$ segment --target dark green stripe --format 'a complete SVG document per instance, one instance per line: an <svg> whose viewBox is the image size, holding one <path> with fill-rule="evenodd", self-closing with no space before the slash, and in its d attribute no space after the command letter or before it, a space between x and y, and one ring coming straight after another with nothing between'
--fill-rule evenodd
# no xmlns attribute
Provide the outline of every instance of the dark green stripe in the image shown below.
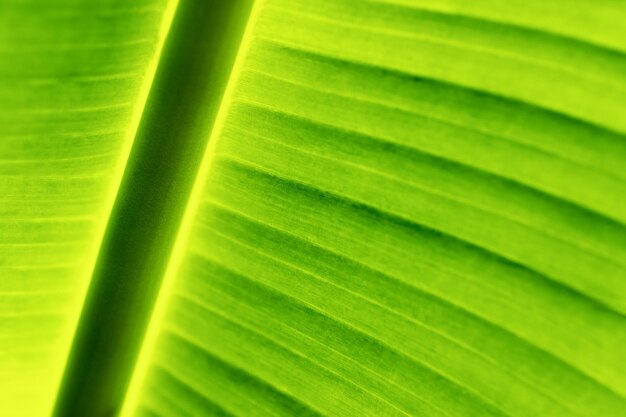
<svg viewBox="0 0 626 417"><path fill-rule="evenodd" d="M54 413L56 417L106 417L116 415L120 410L190 193L247 23L253 0L180 0L161 58L105 235L76 335Z"/></svg>

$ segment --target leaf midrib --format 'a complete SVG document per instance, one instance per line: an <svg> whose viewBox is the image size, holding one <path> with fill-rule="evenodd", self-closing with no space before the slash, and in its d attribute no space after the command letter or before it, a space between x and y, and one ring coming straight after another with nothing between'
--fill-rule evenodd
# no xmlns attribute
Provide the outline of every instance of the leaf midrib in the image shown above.
<svg viewBox="0 0 626 417"><path fill-rule="evenodd" d="M162 50L156 73L116 198L102 243L55 407L54 416L104 417L117 415L121 408L155 302L174 244L193 184L229 78L253 0L179 0L169 33Z"/></svg>

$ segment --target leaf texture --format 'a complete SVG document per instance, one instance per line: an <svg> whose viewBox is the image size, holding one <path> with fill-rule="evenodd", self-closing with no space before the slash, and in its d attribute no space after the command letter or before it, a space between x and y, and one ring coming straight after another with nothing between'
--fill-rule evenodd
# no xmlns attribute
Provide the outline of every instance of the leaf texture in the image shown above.
<svg viewBox="0 0 626 417"><path fill-rule="evenodd" d="M626 184L626 63L623 22L626 8L614 1L552 2L444 1L266 0L262 8L235 85L217 141L206 156L209 166L197 208L192 212L190 235L177 248L184 252L136 409L136 416L617 416L626 414Z"/></svg>
<svg viewBox="0 0 626 417"><path fill-rule="evenodd" d="M101 236L132 134L133 118L144 80L149 77L149 67L156 49L165 1L143 0L130 3L116 0L81 1L75 0L36 1L6 0L0 7L0 415L13 417L49 415Z"/></svg>

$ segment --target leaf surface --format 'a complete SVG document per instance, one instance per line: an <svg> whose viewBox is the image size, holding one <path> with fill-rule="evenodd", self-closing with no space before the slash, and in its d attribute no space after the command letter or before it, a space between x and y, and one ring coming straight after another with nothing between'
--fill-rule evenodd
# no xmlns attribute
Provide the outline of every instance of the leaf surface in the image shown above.
<svg viewBox="0 0 626 417"><path fill-rule="evenodd" d="M220 129L207 156L196 209L188 214L189 236L178 243L181 256L163 320L154 329L159 334L141 393L134 397L138 415L521 416L616 416L625 413L626 265L625 157L626 61L616 15L624 17L626 10L612 2L579 2L576 6L490 2L396 1L307 1L267 0L261 10Z"/></svg>
<svg viewBox="0 0 626 417"><path fill-rule="evenodd" d="M151 63L157 49L165 1L155 0L127 2L111 0L85 1L23 1L7 0L0 7L0 414L13 417L49 415L67 355L73 332L111 205L133 135L137 107L142 108L142 89L151 76Z"/></svg>
<svg viewBox="0 0 626 417"><path fill-rule="evenodd" d="M159 95L160 81L156 81L144 110L143 104L168 23L165 2L149 0L50 3L34 12L34 2L12 1L0 7L0 135L0 274L0 371L7 382L0 399L15 416L48 416L55 394L76 411L93 400L97 414L121 397L128 375L159 282L163 282L126 401L123 416L397 416L602 417L626 415L626 54L626 7L615 0L551 1L443 0L257 0L221 107L222 75L185 64L180 90L171 82L168 95ZM174 77L177 63L221 57L215 38L190 39L189 33L172 25L174 51L166 46L159 69ZM65 359L94 263L98 264L75 344L80 360ZM138 181L144 157L162 178ZM75 387L56 392L63 366ZM92 345L111 360L89 365ZM197 145L188 157L176 146L189 140ZM196 33L219 35L208 20L194 16L208 24ZM103 235L113 200L125 210L114 210L104 240ZM151 144L173 152L161 160ZM209 143L197 176L194 162ZM178 11L190 5L196 0L180 0ZM162 195L149 185L167 184ZM185 59L205 43L213 46ZM140 114L144 125L133 139ZM211 138L207 132L219 107ZM181 226L176 216L186 207Z"/></svg>

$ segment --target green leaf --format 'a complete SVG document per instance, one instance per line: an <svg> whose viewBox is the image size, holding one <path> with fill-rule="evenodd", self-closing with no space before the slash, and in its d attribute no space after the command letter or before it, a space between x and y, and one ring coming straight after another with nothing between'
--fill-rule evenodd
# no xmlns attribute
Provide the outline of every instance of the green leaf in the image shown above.
<svg viewBox="0 0 626 417"><path fill-rule="evenodd" d="M0 3L0 415L13 417L49 415L54 401L83 298L114 197L154 68L153 59L164 30L160 30L165 0L139 0L131 2L112 0L83 1L73 0L37 1L7 0Z"/></svg>
<svg viewBox="0 0 626 417"><path fill-rule="evenodd" d="M547 8L536 22L541 2L531 2L532 15L525 22L511 4L507 16L515 16L515 26L487 6L469 13L420 8L423 2L290 1L269 0L261 12L221 130L208 156L208 170L186 241L167 310L146 372L144 392L137 394L138 415L527 416L617 416L626 412L625 350L626 216L624 169L625 56L611 48L616 41L590 30L601 6L581 3L577 13L553 16Z"/></svg>
<svg viewBox="0 0 626 417"><path fill-rule="evenodd" d="M181 0L164 14L165 2L69 1L65 7L12 1L0 9L3 22L26 21L24 28L0 30L0 84L0 201L0 308L0 371L5 382L0 399L12 416L47 416L56 395L58 417L113 415L126 394L123 416L554 416L603 417L626 415L626 27L626 6L612 0L551 1L446 0L257 0L242 45L238 45L249 2ZM90 275L91 284L69 359L68 348ZM156 47L176 6L177 12L162 53ZM223 100L222 94L236 49L240 51ZM161 56L153 83L149 59ZM60 391L57 384L63 367L66 375ZM131 81L111 75L133 73Z"/></svg>

